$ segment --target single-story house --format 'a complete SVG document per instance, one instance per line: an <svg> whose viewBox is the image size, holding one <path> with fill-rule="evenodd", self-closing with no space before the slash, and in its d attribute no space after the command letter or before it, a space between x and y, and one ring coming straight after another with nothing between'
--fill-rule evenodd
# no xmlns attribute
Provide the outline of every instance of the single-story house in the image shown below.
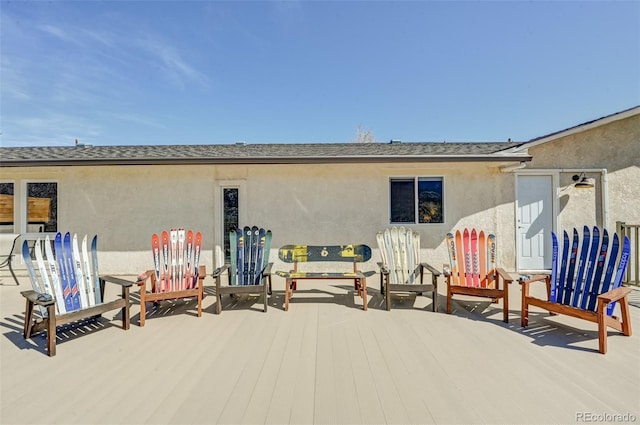
<svg viewBox="0 0 640 425"><path fill-rule="evenodd" d="M475 143L419 143L259 144L144 146L0 147L0 218L0 250L6 256L15 235L65 231L99 235L99 256L101 273L132 274L151 268L150 234L177 226L201 231L204 237L202 260L209 270L225 261L225 230L234 225L258 225L273 230L272 258L278 268L287 268L277 260L277 247L287 244L331 244L364 243L374 248L374 258L367 267L374 270L378 257L375 233L389 225L404 225L421 233L422 259L439 268L449 260L444 241L447 232L470 225L496 233L499 263L508 270L526 271L543 270L550 266L550 231L584 225L599 225L615 230L616 221L640 224L640 106L525 142ZM37 198L51 198L49 220L43 221L36 213ZM587 189L575 187L585 177L589 183Z"/></svg>

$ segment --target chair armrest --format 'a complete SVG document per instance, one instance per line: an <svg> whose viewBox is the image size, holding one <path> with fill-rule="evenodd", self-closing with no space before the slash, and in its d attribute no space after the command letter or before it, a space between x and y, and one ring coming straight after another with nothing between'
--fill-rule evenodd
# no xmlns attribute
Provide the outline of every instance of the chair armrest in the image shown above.
<svg viewBox="0 0 640 425"><path fill-rule="evenodd" d="M212 274L212 278L217 278L226 270L231 266L228 264L224 264L223 266L215 269Z"/></svg>
<svg viewBox="0 0 640 425"><path fill-rule="evenodd" d="M502 268L497 267L496 270L497 274L506 282L512 282L515 280L511 274L507 272Z"/></svg>
<svg viewBox="0 0 640 425"><path fill-rule="evenodd" d="M21 294L31 302L38 305L43 306L49 306L55 303L54 299L46 294L39 293L33 290L26 291L22 291Z"/></svg>
<svg viewBox="0 0 640 425"><path fill-rule="evenodd" d="M437 277L441 275L440 271L439 271L428 263L420 263L420 267L421 267L426 269L435 276Z"/></svg>
<svg viewBox="0 0 640 425"><path fill-rule="evenodd" d="M131 287L134 283L134 282L124 279L108 275L102 275L104 276L99 276L100 279L106 282L114 283L123 287Z"/></svg>
<svg viewBox="0 0 640 425"><path fill-rule="evenodd" d="M617 301L625 297L632 292L631 288L621 286L615 289L609 291L605 293L598 295L598 299L603 299L606 305L612 302Z"/></svg>
<svg viewBox="0 0 640 425"><path fill-rule="evenodd" d="M540 281L546 281L550 276L551 275L539 274L538 275L526 276L521 276L518 280L518 281L521 285L526 283L530 283Z"/></svg>
<svg viewBox="0 0 640 425"><path fill-rule="evenodd" d="M264 269L262 273L262 276L268 276L272 274L271 268L272 270L273 263L268 263L266 267Z"/></svg>
<svg viewBox="0 0 640 425"><path fill-rule="evenodd" d="M390 273L388 266L380 262L377 263L377 264L380 270L380 273L386 275Z"/></svg>

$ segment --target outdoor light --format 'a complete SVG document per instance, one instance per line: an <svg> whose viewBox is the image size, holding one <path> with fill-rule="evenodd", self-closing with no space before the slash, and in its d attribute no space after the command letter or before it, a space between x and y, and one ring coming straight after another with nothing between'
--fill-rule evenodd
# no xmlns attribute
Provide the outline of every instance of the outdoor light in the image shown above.
<svg viewBox="0 0 640 425"><path fill-rule="evenodd" d="M579 175L573 175L572 180L576 182L574 186L577 188L592 188L596 185L593 178L588 178L586 177L584 172Z"/></svg>

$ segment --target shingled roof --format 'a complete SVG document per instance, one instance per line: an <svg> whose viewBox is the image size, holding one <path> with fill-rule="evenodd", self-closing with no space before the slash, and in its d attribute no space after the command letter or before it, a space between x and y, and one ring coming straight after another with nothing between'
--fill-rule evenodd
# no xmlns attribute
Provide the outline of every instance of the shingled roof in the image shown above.
<svg viewBox="0 0 640 425"><path fill-rule="evenodd" d="M245 164L312 163L356 163L409 162L476 161L530 161L531 157L524 153L512 153L512 149L520 143L501 142L499 143L362 143L268 144L169 145L125 146L88 146L82 145L67 147L12 147L0 148L0 167L68 165L132 165L155 164Z"/></svg>

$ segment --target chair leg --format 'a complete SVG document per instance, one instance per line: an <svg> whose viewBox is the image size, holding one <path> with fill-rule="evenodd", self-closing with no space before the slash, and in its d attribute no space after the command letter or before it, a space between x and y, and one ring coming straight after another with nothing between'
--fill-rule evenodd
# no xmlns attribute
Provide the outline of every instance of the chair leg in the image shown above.
<svg viewBox="0 0 640 425"><path fill-rule="evenodd" d="M389 311L391 310L391 292L387 284L387 286L385 289L385 298L386 310Z"/></svg>
<svg viewBox="0 0 640 425"><path fill-rule="evenodd" d="M285 286L285 311L288 311L289 305L289 300L291 291L291 287L292 283L290 279L286 279Z"/></svg>
<svg viewBox="0 0 640 425"><path fill-rule="evenodd" d="M620 302L621 311L622 327L623 334L626 336L631 336L632 332L629 311L629 307L626 295Z"/></svg>
<svg viewBox="0 0 640 425"><path fill-rule="evenodd" d="M503 320L505 323L509 323L508 312L509 314L509 303L508 298L509 300L508 293L508 282L503 282L504 288L503 309Z"/></svg>
<svg viewBox="0 0 640 425"><path fill-rule="evenodd" d="M26 339L31 337L31 332L33 324L33 316L34 304L28 299L26 299L25 317L24 321L23 334L24 338Z"/></svg>
<svg viewBox="0 0 640 425"><path fill-rule="evenodd" d="M53 304L47 307L48 316L46 320L47 330L47 348L48 354L51 358L56 355L56 339L57 337L56 328L55 305Z"/></svg>
<svg viewBox="0 0 640 425"><path fill-rule="evenodd" d="M268 304L268 293L269 291L268 286L265 281L264 284L264 291L263 295L264 299L264 307L263 311L266 313L267 312Z"/></svg>
<svg viewBox="0 0 640 425"><path fill-rule="evenodd" d="M522 294L521 320L521 326L524 327L528 326L528 296L529 288L527 283L524 283L521 288Z"/></svg>
<svg viewBox="0 0 640 425"><path fill-rule="evenodd" d="M368 303L366 285L366 278L361 278L359 287L361 288L363 303L363 310L366 311L368 310Z"/></svg>
<svg viewBox="0 0 640 425"><path fill-rule="evenodd" d="M140 314L139 323L140 327L144 327L145 323L146 311L146 289L143 287L141 287L140 294Z"/></svg>
<svg viewBox="0 0 640 425"><path fill-rule="evenodd" d="M123 286L122 291L122 296L125 301L125 304L122 309L122 328L127 331L130 327L130 288Z"/></svg>
<svg viewBox="0 0 640 425"><path fill-rule="evenodd" d="M219 277L216 281L216 314L221 314L222 308L222 300L221 287Z"/></svg>
<svg viewBox="0 0 640 425"><path fill-rule="evenodd" d="M598 314L597 312L598 319L598 329L599 349L600 354L606 354L607 350L607 327L605 321L606 310L606 306L604 302L598 302Z"/></svg>
<svg viewBox="0 0 640 425"><path fill-rule="evenodd" d="M447 297L446 310L447 314L451 314L451 303L452 297L453 295L451 289L451 287L448 283L447 288Z"/></svg>

